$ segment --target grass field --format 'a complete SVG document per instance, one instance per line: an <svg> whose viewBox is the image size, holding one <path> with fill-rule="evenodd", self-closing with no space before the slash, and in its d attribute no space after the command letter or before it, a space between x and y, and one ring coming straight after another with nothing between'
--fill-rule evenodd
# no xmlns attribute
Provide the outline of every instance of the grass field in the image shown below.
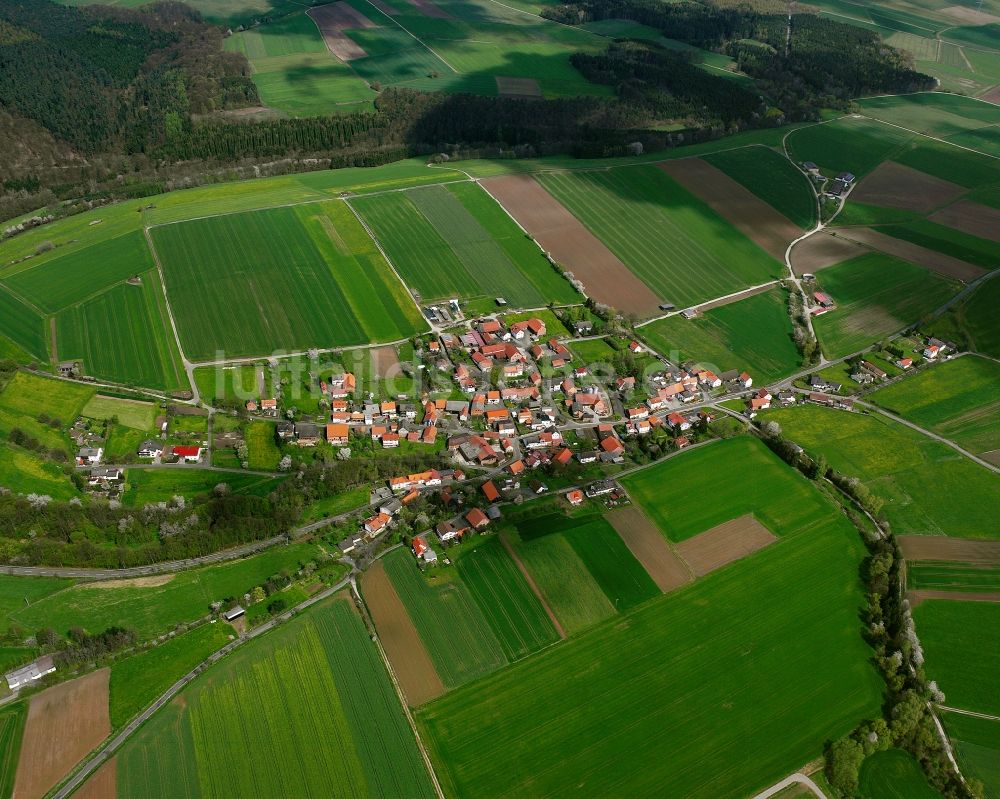
<svg viewBox="0 0 1000 799"><path fill-rule="evenodd" d="M1000 181L1000 162L993 158L974 152L927 139L917 139L893 155L893 160L905 165L971 189L991 186Z"/></svg>
<svg viewBox="0 0 1000 799"><path fill-rule="evenodd" d="M941 794L928 784L919 764L909 752L897 748L874 753L865 759L860 770L858 796L864 799L942 799Z"/></svg>
<svg viewBox="0 0 1000 799"><path fill-rule="evenodd" d="M5 575L0 575L0 630L7 630L10 624L10 616L15 612L27 607L49 595L57 592L72 585L73 580L58 578L17 577Z"/></svg>
<svg viewBox="0 0 1000 799"><path fill-rule="evenodd" d="M33 630L48 626L63 634L77 625L95 634L115 625L137 630L140 640L147 640L172 628L176 625L209 615L211 602L239 596L286 568L292 571L316 556L316 549L309 543L275 547L245 559L178 573L169 581L157 586L120 585L112 587L97 585L77 585L49 595L11 613L10 618L25 627Z"/></svg>
<svg viewBox="0 0 1000 799"><path fill-rule="evenodd" d="M439 585L432 585L422 576L410 554L404 548L393 552L384 558L385 568L445 685L455 687L506 665L504 649L472 594L461 580L452 580Z"/></svg>
<svg viewBox="0 0 1000 799"><path fill-rule="evenodd" d="M1000 592L1000 567L942 561L918 561L907 564L907 584L910 589L920 589L983 592Z"/></svg>
<svg viewBox="0 0 1000 799"><path fill-rule="evenodd" d="M144 402L121 399L99 394L95 394L82 409L81 414L88 418L100 420L117 419L118 424L137 430L146 431L152 429L159 408L151 402Z"/></svg>
<svg viewBox="0 0 1000 799"><path fill-rule="evenodd" d="M592 365L599 364L609 364L617 351L604 338L581 341L573 341L568 345L574 356L582 364Z"/></svg>
<svg viewBox="0 0 1000 799"><path fill-rule="evenodd" d="M150 704L172 684L194 668L212 653L222 648L234 633L229 625L222 623L201 625L153 648L114 663L111 668L110 687L110 717L113 730L119 728Z"/></svg>
<svg viewBox="0 0 1000 799"><path fill-rule="evenodd" d="M509 662L514 662L559 639L556 631L540 603L530 589L521 573L495 535L478 543L472 551L463 552L456 563L461 579L483 613Z"/></svg>
<svg viewBox="0 0 1000 799"><path fill-rule="evenodd" d="M908 141L912 138L913 134L879 122L866 119L846 118L798 129L788 136L787 144L792 157L798 162L810 160L832 173L849 170L861 178L884 160L888 159Z"/></svg>
<svg viewBox="0 0 1000 799"><path fill-rule="evenodd" d="M44 362L49 359L44 320L38 312L10 294L9 291L0 286L0 332L27 354Z"/></svg>
<svg viewBox="0 0 1000 799"><path fill-rule="evenodd" d="M944 315L928 325L928 329L940 336L962 341L969 349L1000 359L1000 317L994 312L1000 303L1000 279L991 278L976 289L972 295L949 309Z"/></svg>
<svg viewBox="0 0 1000 799"><path fill-rule="evenodd" d="M347 602L338 599L321 605L241 649L202 676L137 735L119 754L118 791L119 797L266 797L270 796L433 797L433 789L387 675L361 621Z"/></svg>
<svg viewBox="0 0 1000 799"><path fill-rule="evenodd" d="M795 766L817 757L825 741L845 733L867 714L877 713L882 690L858 631L856 614L861 600L856 568L863 551L854 528L825 505L823 523L806 534L782 540L750 558L522 662L473 685L453 691L415 712L447 794L465 797L643 796L738 797L770 785Z"/></svg>
<svg viewBox="0 0 1000 799"><path fill-rule="evenodd" d="M18 272L0 270L0 279L18 293L43 311L51 313L75 304L133 276L145 273L155 267L142 233L133 232L116 238L110 238L94 246L64 254L55 253L41 264L34 266L30 260L17 266Z"/></svg>
<svg viewBox="0 0 1000 799"><path fill-rule="evenodd" d="M0 441L0 485L13 492L25 494L34 493L48 495L57 500L66 500L79 495L70 479L56 463L43 459L32 452Z"/></svg>
<svg viewBox="0 0 1000 799"><path fill-rule="evenodd" d="M986 799L998 799L1000 795L1000 722L952 713L943 713L942 720L956 750L956 755L963 772L966 776L980 780L984 786Z"/></svg>
<svg viewBox="0 0 1000 799"><path fill-rule="evenodd" d="M706 311L693 320L688 320L679 315L665 318L642 327L638 331L658 352L677 361L695 360L720 373L730 369L747 370L757 382L763 383L791 374L800 366L801 357L792 337L793 331L787 307L787 292L777 287L730 304Z"/></svg>
<svg viewBox="0 0 1000 799"><path fill-rule="evenodd" d="M867 115L933 136L943 137L960 130L968 130L1000 123L1000 110L996 105L971 98L952 95L926 92L905 95L865 98L858 103ZM948 38L957 38L950 35L955 29L948 32Z"/></svg>
<svg viewBox="0 0 1000 799"><path fill-rule="evenodd" d="M996 391L1000 381L1000 363L976 356L965 356L933 367L875 392L871 397L872 401L894 413L959 444L973 453L978 454L1000 449L1000 397Z"/></svg>
<svg viewBox="0 0 1000 799"><path fill-rule="evenodd" d="M767 411L764 419L779 422L785 436L813 454L823 453L832 468L846 475L859 477L885 503L882 511L895 533L938 535L983 539L998 537L992 511L1000 499L1000 478L947 447L882 416L851 413L814 406ZM961 498L963 513L955 513L956 498Z"/></svg>
<svg viewBox="0 0 1000 799"><path fill-rule="evenodd" d="M275 470L281 458L281 453L277 446L275 438L275 425L266 421L254 421L248 423L245 429L245 439L248 449L248 461L250 469L263 470Z"/></svg>
<svg viewBox="0 0 1000 799"><path fill-rule="evenodd" d="M803 229L810 229L816 224L816 201L807 177L786 158L774 150L762 146L723 151L703 158L743 185Z"/></svg>
<svg viewBox="0 0 1000 799"><path fill-rule="evenodd" d="M27 714L27 704L24 700L6 706L0 709L0 791L4 797L12 794L24 727Z"/></svg>
<svg viewBox="0 0 1000 799"><path fill-rule="evenodd" d="M570 284L553 270L539 249L493 199L476 184L462 183L352 200L353 204L371 228L404 280L427 300L460 297L487 297L504 296L514 307L541 307L552 301L568 303L581 300Z"/></svg>
<svg viewBox="0 0 1000 799"><path fill-rule="evenodd" d="M403 338L425 328L418 312L363 228L343 202L327 202L216 217L153 229L152 235L164 268L169 296L186 354L193 359L216 359L220 351L227 356L270 353L283 349L324 348Z"/></svg>
<svg viewBox="0 0 1000 799"><path fill-rule="evenodd" d="M780 275L780 265L755 244L734 229L703 202L696 198L656 167L641 166L627 169L543 173L536 178L561 203L578 218L653 291L680 306L724 295L745 287L765 282Z"/></svg>
<svg viewBox="0 0 1000 799"><path fill-rule="evenodd" d="M913 324L941 305L958 290L958 285L927 270L897 258L880 253L870 253L824 269L818 277L819 286L837 302L837 309L814 318L813 325L825 355L829 358L843 356L862 349L886 336Z"/></svg>
<svg viewBox="0 0 1000 799"><path fill-rule="evenodd" d="M989 270L1000 268L1000 244L966 234L948 227L927 221L917 221L907 225L891 225L880 228L880 232L977 265Z"/></svg>
<svg viewBox="0 0 1000 799"><path fill-rule="evenodd" d="M150 502L166 501L179 494L189 498L198 494L211 492L220 483L228 485L232 493L265 496L279 484L283 478L270 478L258 475L235 472L219 472L195 468L171 468L167 469L131 469L126 471L126 490L123 496L124 504L134 507L140 507Z"/></svg>
<svg viewBox="0 0 1000 799"><path fill-rule="evenodd" d="M167 312L160 282L156 270L141 274L142 285L119 284L84 302L61 311L56 317L56 349L60 360L82 360L85 373L100 378L154 389L185 390L189 388Z"/></svg>
<svg viewBox="0 0 1000 799"><path fill-rule="evenodd" d="M936 680L949 706L1000 716L1000 699L996 691L996 676L1000 667L1000 648L983 643L997 641L1000 634L1000 604L988 602L948 600L926 600L914 609L913 615L917 633L923 647L925 658L925 669L929 678Z"/></svg>
<svg viewBox="0 0 1000 799"><path fill-rule="evenodd" d="M651 467L624 478L622 483L632 498L671 541L679 542L727 521L750 513L776 535L783 536L806 527L825 512L826 505L811 487L806 479L788 467L759 440L744 436L722 441ZM691 502L690 497L711 496L712 502Z"/></svg>
<svg viewBox="0 0 1000 799"><path fill-rule="evenodd" d="M0 394L0 410L34 419L43 414L58 420L65 426L71 425L81 414L83 409L96 391L94 387L47 378L24 372L17 372Z"/></svg>

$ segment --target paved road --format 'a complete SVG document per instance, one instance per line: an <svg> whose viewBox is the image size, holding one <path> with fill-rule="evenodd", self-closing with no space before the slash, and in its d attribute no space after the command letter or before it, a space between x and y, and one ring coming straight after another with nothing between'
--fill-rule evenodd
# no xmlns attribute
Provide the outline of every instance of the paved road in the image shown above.
<svg viewBox="0 0 1000 799"><path fill-rule="evenodd" d="M804 786L816 795L820 799L826 799L826 794L806 775L799 773L795 773L786 778L767 789L755 795L752 799L767 799L794 784L799 784Z"/></svg>
<svg viewBox="0 0 1000 799"><path fill-rule="evenodd" d="M112 756L139 727L206 669L226 656L239 646L267 632L303 610L345 588L351 584L352 574L333 586L306 600L285 613L258 626L221 648L167 689L156 701L137 716L116 735L89 757L67 782L51 795L51 799L66 799L92 774Z"/></svg>

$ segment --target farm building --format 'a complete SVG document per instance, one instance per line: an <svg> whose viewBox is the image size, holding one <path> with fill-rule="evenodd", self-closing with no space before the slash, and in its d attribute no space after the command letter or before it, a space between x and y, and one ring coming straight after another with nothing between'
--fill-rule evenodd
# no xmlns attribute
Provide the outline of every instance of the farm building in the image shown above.
<svg viewBox="0 0 1000 799"><path fill-rule="evenodd" d="M174 456L189 463L197 463L201 458L202 448L195 445L184 445L182 446L173 446L171 451Z"/></svg>
<svg viewBox="0 0 1000 799"><path fill-rule="evenodd" d="M231 622L245 615L245 610L241 605L237 605L232 608L224 612L223 617L227 622Z"/></svg>
<svg viewBox="0 0 1000 799"><path fill-rule="evenodd" d="M10 690L14 690L34 682L51 673L55 672L56 668L52 656L46 655L20 668L6 673L5 677Z"/></svg>

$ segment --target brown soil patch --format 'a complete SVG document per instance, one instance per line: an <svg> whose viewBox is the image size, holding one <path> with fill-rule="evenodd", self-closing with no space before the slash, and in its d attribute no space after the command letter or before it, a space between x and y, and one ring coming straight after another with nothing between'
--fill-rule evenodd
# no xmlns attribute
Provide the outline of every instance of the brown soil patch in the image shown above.
<svg viewBox="0 0 1000 799"><path fill-rule="evenodd" d="M561 639L565 639L568 636L531 574L521 560L505 535L501 534L500 539L502 545L523 576L525 580L545 611Z"/></svg>
<svg viewBox="0 0 1000 799"><path fill-rule="evenodd" d="M874 205L928 213L956 199L967 191L964 187L894 162L888 161L881 164L861 181L851 195L851 200Z"/></svg>
<svg viewBox="0 0 1000 799"><path fill-rule="evenodd" d="M822 232L809 237L798 244L791 251L791 261L795 274L800 276L807 273L814 273L822 269L870 252L869 248L859 243L828 232Z"/></svg>
<svg viewBox="0 0 1000 799"><path fill-rule="evenodd" d="M531 99L543 98L543 95L537 80L529 78L524 78L504 77L498 76L495 79L500 96Z"/></svg>
<svg viewBox="0 0 1000 799"><path fill-rule="evenodd" d="M991 89L979 98L984 101L995 104L1000 104L1000 85Z"/></svg>
<svg viewBox="0 0 1000 799"><path fill-rule="evenodd" d="M963 562L982 565L1000 565L1000 541L986 541L952 538L939 536L900 535L896 537L904 558L911 561L948 561Z"/></svg>
<svg viewBox="0 0 1000 799"><path fill-rule="evenodd" d="M30 699L20 758L17 768L13 799L40 799L55 785L86 755L110 734L109 705L109 669L105 668L82 677L56 685L34 696Z"/></svg>
<svg viewBox="0 0 1000 799"><path fill-rule="evenodd" d="M849 228L841 232L841 236L867 245L877 250L897 257L947 277L967 283L985 274L986 270L981 267L912 243L886 235L870 228Z"/></svg>
<svg viewBox="0 0 1000 799"><path fill-rule="evenodd" d="M143 588L149 588L162 586L174 580L175 574L164 574L139 578L121 579L89 582L81 585L82 588L103 589L128 588L128 587Z"/></svg>
<svg viewBox="0 0 1000 799"><path fill-rule="evenodd" d="M50 318L50 344L51 358L54 363L59 363L56 317L54 316Z"/></svg>
<svg viewBox="0 0 1000 799"><path fill-rule="evenodd" d="M379 638L392 665L396 679L411 706L417 706L444 694L445 688L404 606L384 569L384 564L378 560L364 575L362 585L364 598L377 629Z"/></svg>
<svg viewBox="0 0 1000 799"><path fill-rule="evenodd" d="M1000 466L1000 450L994 450L983 453L978 456L992 464Z"/></svg>
<svg viewBox="0 0 1000 799"><path fill-rule="evenodd" d="M930 217L930 221L976 236L1000 243L1000 209L994 208L967 200L962 200L937 212Z"/></svg>
<svg viewBox="0 0 1000 799"><path fill-rule="evenodd" d="M693 576L684 562L673 550L658 529L648 518L640 508L632 506L617 510L606 517L633 554L646 570L662 592L666 593L691 581Z"/></svg>
<svg viewBox="0 0 1000 799"><path fill-rule="evenodd" d="M444 19L450 19L451 15L438 6L430 0L409 0L410 3L428 17Z"/></svg>
<svg viewBox="0 0 1000 799"><path fill-rule="evenodd" d="M116 759L112 757L91 776L78 791L73 794L73 799L117 799L117 781Z"/></svg>
<svg viewBox="0 0 1000 799"><path fill-rule="evenodd" d="M391 16L396 16L400 14L400 11L382 0L368 0L369 3L385 14Z"/></svg>
<svg viewBox="0 0 1000 799"><path fill-rule="evenodd" d="M375 374L380 378L385 379L391 377L397 377L401 374L397 351L393 346L387 346L385 347L380 347L370 350L371 363Z"/></svg>
<svg viewBox="0 0 1000 799"><path fill-rule="evenodd" d="M776 541L776 537L752 516L748 514L716 526L676 545L675 549L682 556L696 576L700 577L729 563L742 558Z"/></svg>
<svg viewBox="0 0 1000 799"><path fill-rule="evenodd" d="M317 26L327 47L333 55L344 61L366 57L367 53L363 48L342 32L348 29L362 29L378 27L373 22L345 2L338 2L327 5L311 8L306 12Z"/></svg>
<svg viewBox="0 0 1000 799"><path fill-rule="evenodd" d="M974 601L991 602L1000 602L1000 592L976 592L933 590L913 590L906 593L911 607L918 607L923 601L930 600Z"/></svg>
<svg viewBox="0 0 1000 799"><path fill-rule="evenodd" d="M941 13L946 15L963 23L971 25L983 25L995 23L1000 23L1000 16L995 15L968 7L958 6L950 6L945 8L941 9Z"/></svg>
<svg viewBox="0 0 1000 799"><path fill-rule="evenodd" d="M724 306L773 289L777 282L778 281L755 287L723 298L711 301L694 306L698 311L705 311Z"/></svg>
<svg viewBox="0 0 1000 799"><path fill-rule="evenodd" d="M645 316L654 315L661 299L637 277L590 231L536 181L529 175L510 175L481 181L482 185L554 259L584 284L586 292L598 302L609 305L620 311Z"/></svg>
<svg viewBox="0 0 1000 799"><path fill-rule="evenodd" d="M802 233L801 229L742 185L711 164L698 158L683 158L658 164L658 166L686 189L705 202L717 213L747 237L779 261L784 262L784 254L788 245Z"/></svg>

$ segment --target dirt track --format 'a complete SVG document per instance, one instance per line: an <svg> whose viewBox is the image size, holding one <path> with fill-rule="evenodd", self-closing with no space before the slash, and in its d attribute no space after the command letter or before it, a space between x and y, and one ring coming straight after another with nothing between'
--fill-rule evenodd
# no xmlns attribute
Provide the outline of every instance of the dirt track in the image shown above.
<svg viewBox="0 0 1000 799"><path fill-rule="evenodd" d="M880 206L928 213L956 199L967 191L964 187L897 163L885 161L863 179L851 195L852 201Z"/></svg>
<svg viewBox="0 0 1000 799"><path fill-rule="evenodd" d="M501 535L500 539L502 545L521 573L529 587L540 603L553 625L560 638L564 639L568 636L554 612L529 571L517 554L514 548L505 536Z"/></svg>
<svg viewBox="0 0 1000 799"><path fill-rule="evenodd" d="M348 61L368 56L366 51L342 32L347 29L361 29L377 27L373 22L345 2L337 2L331 4L308 9L306 13L315 23L319 29L327 47L333 55L344 61Z"/></svg>
<svg viewBox="0 0 1000 799"><path fill-rule="evenodd" d="M833 265L870 252L868 247L843 237L825 231L811 236L795 246L791 252L791 261L795 274L800 276L807 273L814 273Z"/></svg>
<svg viewBox="0 0 1000 799"><path fill-rule="evenodd" d="M894 238L871 228L849 228L843 230L840 235L851 240L865 244L882 252L895 256L939 274L968 283L987 272L981 267L900 239Z"/></svg>
<svg viewBox="0 0 1000 799"><path fill-rule="evenodd" d="M700 577L729 563L742 558L776 541L776 537L752 516L748 514L718 525L676 545L675 549L687 563L696 576Z"/></svg>
<svg viewBox="0 0 1000 799"><path fill-rule="evenodd" d="M900 535L896 537L904 558L911 561L926 560L954 561L985 565L1000 565L1000 541L986 541L951 538L939 536Z"/></svg>
<svg viewBox="0 0 1000 799"><path fill-rule="evenodd" d="M381 561L377 561L364 575L362 585L363 597L376 626L379 638L391 663L397 680L410 705L415 707L443 694L445 690L427 651L388 576Z"/></svg>
<svg viewBox="0 0 1000 799"><path fill-rule="evenodd" d="M1000 209L995 208L970 201L962 200L932 215L930 221L982 238L1000 242Z"/></svg>
<svg viewBox="0 0 1000 799"><path fill-rule="evenodd" d="M686 189L705 202L717 213L742 233L779 261L784 262L784 255L787 245L802 234L801 229L742 185L709 163L698 158L683 158L658 164L658 166Z"/></svg>
<svg viewBox="0 0 1000 799"><path fill-rule="evenodd" d="M591 232L536 181L529 175L510 175L480 181L482 185L556 261L583 283L589 296L620 311L645 316L654 315L661 300L637 277Z"/></svg>
<svg viewBox="0 0 1000 799"><path fill-rule="evenodd" d="M162 586L172 581L176 575L174 574L166 574L146 577L142 577L118 580L99 581L83 584L81 588L102 589L110 589L132 587L145 588Z"/></svg>
<svg viewBox="0 0 1000 799"><path fill-rule="evenodd" d="M666 593L690 582L693 578L685 563L676 554L659 531L639 507L631 506L613 512L606 517L633 554L646 570L662 592Z"/></svg>
<svg viewBox="0 0 1000 799"><path fill-rule="evenodd" d="M30 699L20 758L16 773L13 799L40 799L54 786L89 752L110 734L109 705L109 685L110 669L104 668L79 678L56 685L34 696Z"/></svg>

